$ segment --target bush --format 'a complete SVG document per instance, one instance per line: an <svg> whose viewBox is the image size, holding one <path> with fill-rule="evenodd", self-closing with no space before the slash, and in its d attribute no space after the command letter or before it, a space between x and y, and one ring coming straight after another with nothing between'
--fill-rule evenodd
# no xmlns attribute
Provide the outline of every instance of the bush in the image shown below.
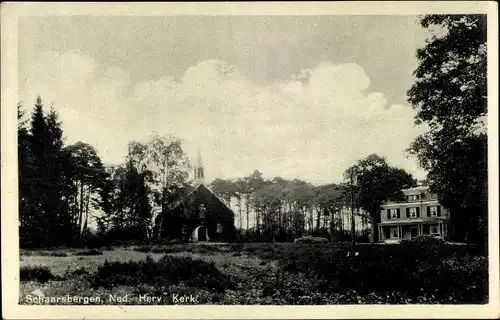
<svg viewBox="0 0 500 320"><path fill-rule="evenodd" d="M401 241L401 244L408 246L441 246L445 244L445 242L443 239L435 237L428 235L421 235L411 239L405 239Z"/></svg>
<svg viewBox="0 0 500 320"><path fill-rule="evenodd" d="M177 245L172 245L170 246L156 246L151 248L151 252L154 253L165 253L163 254L174 253L185 252L189 251L189 248L184 245L180 245L176 246Z"/></svg>
<svg viewBox="0 0 500 320"><path fill-rule="evenodd" d="M187 285L190 286L212 290L219 292L223 291L227 288L232 287L232 283L219 271L213 263L208 263L201 260L195 260L189 257L177 257L165 255L157 263L149 256L144 260L140 261L118 262L110 262L106 261L103 265L99 267L94 280L94 285L108 287L116 285L128 285L135 286L141 284L148 284L158 286L176 285L182 282Z"/></svg>
<svg viewBox="0 0 500 320"><path fill-rule="evenodd" d="M152 248L152 246L146 245L142 246L141 246L133 248L134 252L135 251L146 253L150 252Z"/></svg>
<svg viewBox="0 0 500 320"><path fill-rule="evenodd" d="M38 251L40 252L35 252L34 255L45 256L63 257L69 256L68 255L68 253L60 251Z"/></svg>
<svg viewBox="0 0 500 320"><path fill-rule="evenodd" d="M299 247L284 252L280 260L280 264L285 272L309 274L313 277L319 291L343 294L350 291L355 291L360 294L366 294L376 292L399 292L408 298L415 299L424 295L432 299L459 301L466 301L472 303L479 303L485 299L487 292L487 282L488 276L486 258L479 257L471 258L463 248L449 245L428 239L418 239L417 241L395 245L362 245L355 248L355 252L348 246L341 248L310 246Z"/></svg>
<svg viewBox="0 0 500 320"><path fill-rule="evenodd" d="M442 260L438 266L427 266L419 270L417 277L425 291L430 293L439 300L444 300L459 301L462 303L487 303L488 291L488 265L487 258L467 256L459 259L455 258Z"/></svg>
<svg viewBox="0 0 500 320"><path fill-rule="evenodd" d="M25 266L20 268L20 281L35 281L43 283L52 280L56 279L56 278L48 268L43 266Z"/></svg>
<svg viewBox="0 0 500 320"><path fill-rule="evenodd" d="M80 256L86 256L99 255L103 255L103 252L95 249L89 249L91 250L81 251L76 253L75 255Z"/></svg>
<svg viewBox="0 0 500 320"><path fill-rule="evenodd" d="M325 238L320 237L308 236L304 236L294 240L294 243L309 244L316 244L320 243L324 244L325 243L329 243L329 240Z"/></svg>

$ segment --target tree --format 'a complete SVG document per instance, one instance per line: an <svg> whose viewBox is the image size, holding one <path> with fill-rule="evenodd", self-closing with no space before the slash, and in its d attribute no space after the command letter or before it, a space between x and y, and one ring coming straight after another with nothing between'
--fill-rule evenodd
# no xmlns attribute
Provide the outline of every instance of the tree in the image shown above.
<svg viewBox="0 0 500 320"><path fill-rule="evenodd" d="M335 213L340 212L343 204L342 193L341 186L334 184L325 185L316 187L316 197L314 201L318 208L318 220L321 211L324 219L323 228L327 228L328 227L332 242L333 240L333 234L338 224L335 220ZM327 217L329 221L329 225L327 225Z"/></svg>
<svg viewBox="0 0 500 320"><path fill-rule="evenodd" d="M56 165L56 150L59 145L57 141L52 141L51 138L56 138L57 123L52 115L50 127L48 126L42 99L38 95L31 118L31 124L29 134L29 138L27 146L29 150L30 159L30 169L25 177L30 189L29 198L30 205L25 214L30 221L26 225L29 229L26 235L29 239L24 239L28 242L38 243L38 245L53 245L56 239L54 229L58 222L57 217L57 200L54 194L58 192L58 187L52 188L54 168Z"/></svg>
<svg viewBox="0 0 500 320"><path fill-rule="evenodd" d="M118 168L114 173L113 180L116 186L115 204L111 216L108 217L111 225L109 232L115 240L121 239L125 240L146 240L150 234L150 226L152 223L152 216L150 200L151 189L148 187L152 180L152 174L148 169L140 173L130 159L125 165Z"/></svg>
<svg viewBox="0 0 500 320"><path fill-rule="evenodd" d="M18 166L19 188L19 213L20 235L21 246L32 245L32 239L36 233L35 225L37 225L36 220L38 217L37 212L37 208L34 201L33 202L35 193L33 187L32 180L34 176L34 163L30 148L30 142L31 138L29 129L26 124L26 120L23 119L25 113L20 103L18 106L18 112L17 116L18 120Z"/></svg>
<svg viewBox="0 0 500 320"><path fill-rule="evenodd" d="M246 177L244 179L247 190L248 197L247 201L251 207L252 206L255 212L255 226L257 234L257 237L260 237L260 212L256 198L256 192L263 187L264 183L264 178L263 180L262 173L258 170L254 170L253 173Z"/></svg>
<svg viewBox="0 0 500 320"><path fill-rule="evenodd" d="M101 189L106 188L106 173L102 162L95 149L90 145L79 141L72 145L67 146L63 150L66 156L66 163L65 170L71 184L69 198L71 202L71 223L81 240L85 237L88 226L90 210L90 206L95 207L101 202L98 198L103 196Z"/></svg>
<svg viewBox="0 0 500 320"><path fill-rule="evenodd" d="M186 189L187 185L188 174L190 166L186 155L182 147L181 140L173 136L163 136L155 135L150 139L146 145L135 148L140 158L146 158L143 162L147 162L147 166L152 174L156 185L156 193L161 207L161 211L158 222L158 235L162 234L161 227L163 224L162 220L167 211L169 206L173 203L168 195L171 188L182 190Z"/></svg>
<svg viewBox="0 0 500 320"><path fill-rule="evenodd" d="M227 180L216 178L210 185L215 194L222 199L225 204L229 206L231 201L231 198L236 195L237 190L235 184L231 180Z"/></svg>
<svg viewBox="0 0 500 320"><path fill-rule="evenodd" d="M439 28L441 32L428 40L425 46L417 50L418 66L414 73L417 79L415 83L408 91L408 100L417 112L415 119L417 125L425 123L429 126L429 131L416 138L408 150L411 154L416 155L420 166L429 172L428 178L431 191L437 194L443 205L450 209L456 239L481 244L485 249L487 230L486 224L487 218L487 136L485 132L487 109L487 81L486 66L487 62L486 23L486 15L426 15L421 18L420 23L426 29Z"/></svg>
<svg viewBox="0 0 500 320"><path fill-rule="evenodd" d="M69 191L70 177L65 170L68 166L67 159L63 150L63 135L62 126L57 113L52 107L46 115L41 97L37 98L31 118L29 129L23 119L24 112L19 104L18 109L18 144L19 162L20 224L21 246L32 246L69 244L72 236L71 220L69 210Z"/></svg>
<svg viewBox="0 0 500 320"><path fill-rule="evenodd" d="M243 227L242 205L243 201L243 195L246 193L244 181L241 179L237 179L234 183L235 193L235 197L236 195L238 206L239 226L240 232ZM247 224L248 222L248 216L247 218Z"/></svg>
<svg viewBox="0 0 500 320"><path fill-rule="evenodd" d="M375 154L371 154L365 158L360 160L353 166L346 170L345 177L348 182L350 189L352 207L360 207L370 215L371 233L370 242L373 243L377 239L376 224L379 223L381 206L385 201L401 197L401 190L407 188L415 186L416 182L411 175L401 169L390 167L387 163L386 159Z"/></svg>
<svg viewBox="0 0 500 320"><path fill-rule="evenodd" d="M50 190L47 190L47 206L46 210L51 219L52 234L58 238L52 242L56 243L60 242L68 244L72 237L71 222L69 214L69 209L67 187L70 177L66 176L64 170L68 164L63 153L63 133L57 112L52 107L46 117L46 143L45 147L46 167L45 167L48 186L50 184Z"/></svg>

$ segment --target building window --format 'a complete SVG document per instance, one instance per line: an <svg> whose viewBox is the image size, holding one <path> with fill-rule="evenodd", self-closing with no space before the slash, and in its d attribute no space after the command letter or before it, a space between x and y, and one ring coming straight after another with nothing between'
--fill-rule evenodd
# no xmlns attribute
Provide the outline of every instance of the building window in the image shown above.
<svg viewBox="0 0 500 320"><path fill-rule="evenodd" d="M414 208L410 208L410 217L412 218L416 218L417 216L417 208L413 207Z"/></svg>
<svg viewBox="0 0 500 320"><path fill-rule="evenodd" d="M415 195L409 195L408 197L409 201L413 201L420 200L424 198L424 195L422 194L417 194Z"/></svg>
<svg viewBox="0 0 500 320"><path fill-rule="evenodd" d="M439 227L439 225L431 225L430 228L430 234L440 234Z"/></svg>
<svg viewBox="0 0 500 320"><path fill-rule="evenodd" d="M391 209L391 219L397 219L398 217L398 209Z"/></svg>
<svg viewBox="0 0 500 320"><path fill-rule="evenodd" d="M432 217L437 217L438 213L438 210L436 206L434 206L430 208L430 212Z"/></svg>
<svg viewBox="0 0 500 320"><path fill-rule="evenodd" d="M390 237L393 238L399 238L398 232L398 228L396 227L391 227L390 230Z"/></svg>

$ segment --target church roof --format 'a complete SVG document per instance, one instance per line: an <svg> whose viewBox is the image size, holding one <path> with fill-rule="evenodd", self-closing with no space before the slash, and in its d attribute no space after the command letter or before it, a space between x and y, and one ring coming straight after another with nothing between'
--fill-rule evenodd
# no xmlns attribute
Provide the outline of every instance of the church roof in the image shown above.
<svg viewBox="0 0 500 320"><path fill-rule="evenodd" d="M234 215L234 211L230 208L216 195L206 186L202 183L200 183L195 186L193 190L184 197L182 198L185 199L191 197L196 193L201 191L202 192L209 193L217 202L228 210ZM182 202L183 201L177 201L179 202L175 204L172 209L176 209Z"/></svg>

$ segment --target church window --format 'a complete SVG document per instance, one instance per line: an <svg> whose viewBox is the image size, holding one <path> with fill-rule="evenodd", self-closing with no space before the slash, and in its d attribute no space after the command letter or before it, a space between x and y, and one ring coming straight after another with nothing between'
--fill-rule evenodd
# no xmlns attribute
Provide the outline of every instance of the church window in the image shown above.
<svg viewBox="0 0 500 320"><path fill-rule="evenodd" d="M215 232L219 233L222 233L223 229L223 228L222 224L218 223L220 224L217 224L217 231Z"/></svg>
<svg viewBox="0 0 500 320"><path fill-rule="evenodd" d="M199 215L200 219L204 219L206 214L206 209L204 205L205 204L201 204L199 208Z"/></svg>

